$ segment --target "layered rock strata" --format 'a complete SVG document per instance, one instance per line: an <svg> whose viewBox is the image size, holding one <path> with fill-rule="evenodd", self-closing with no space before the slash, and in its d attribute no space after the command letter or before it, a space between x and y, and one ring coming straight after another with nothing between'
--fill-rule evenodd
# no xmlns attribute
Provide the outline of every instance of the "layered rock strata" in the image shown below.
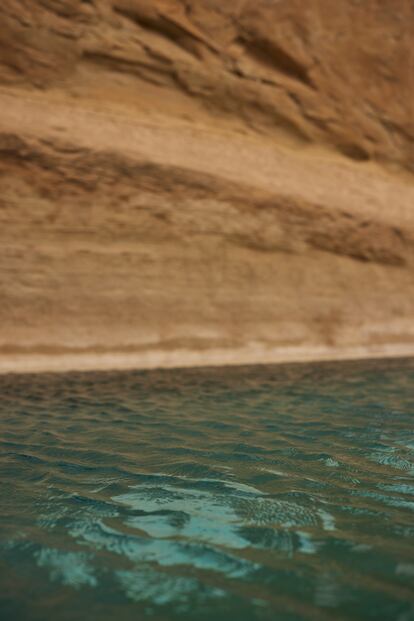
<svg viewBox="0 0 414 621"><path fill-rule="evenodd" d="M37 370L263 362L280 360L414 353L414 66L413 62L414 6L409 0L301 1L133 0L4 0L0 8L0 370Z"/></svg>

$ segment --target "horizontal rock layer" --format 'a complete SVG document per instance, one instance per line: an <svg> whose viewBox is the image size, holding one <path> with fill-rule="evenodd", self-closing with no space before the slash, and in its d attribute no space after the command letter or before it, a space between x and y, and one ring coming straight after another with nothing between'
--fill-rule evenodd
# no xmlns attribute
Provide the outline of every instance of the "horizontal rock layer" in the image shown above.
<svg viewBox="0 0 414 621"><path fill-rule="evenodd" d="M140 366L262 361L309 357L384 354L414 352L414 150L412 58L413 3L405 0L353 2L245 1L226 3L210 0L169 1L117 0L5 0L0 8L0 294L0 370L72 367Z"/></svg>

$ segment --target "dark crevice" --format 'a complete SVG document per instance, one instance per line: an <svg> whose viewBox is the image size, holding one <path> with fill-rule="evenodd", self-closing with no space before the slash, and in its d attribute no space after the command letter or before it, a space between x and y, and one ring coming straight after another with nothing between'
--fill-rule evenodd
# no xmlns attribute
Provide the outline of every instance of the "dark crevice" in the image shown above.
<svg viewBox="0 0 414 621"><path fill-rule="evenodd" d="M129 11L123 8L114 7L114 11L120 15L132 21L143 28L165 37L187 53L199 60L199 54L197 50L197 44L201 41L186 29L167 17L160 15L155 17L142 15L134 11Z"/></svg>
<svg viewBox="0 0 414 621"><path fill-rule="evenodd" d="M370 155L364 148L359 145L352 143L348 144L341 144L337 145L340 152L344 155L348 157L353 160L361 162L365 162L371 160Z"/></svg>
<svg viewBox="0 0 414 621"><path fill-rule="evenodd" d="M159 85L165 85L165 78L172 78L170 69L168 65L162 66L143 61L118 58L102 52L92 52L84 51L83 58L87 61L92 62L107 69L132 74L138 76L146 81ZM156 78L158 76L164 78L163 82Z"/></svg>
<svg viewBox="0 0 414 621"><path fill-rule="evenodd" d="M256 61L270 69L275 70L290 78L300 82L310 88L315 89L315 85L308 74L308 69L300 63L273 41L261 40L252 40L246 37L239 37L238 42L242 44L247 54L254 58Z"/></svg>

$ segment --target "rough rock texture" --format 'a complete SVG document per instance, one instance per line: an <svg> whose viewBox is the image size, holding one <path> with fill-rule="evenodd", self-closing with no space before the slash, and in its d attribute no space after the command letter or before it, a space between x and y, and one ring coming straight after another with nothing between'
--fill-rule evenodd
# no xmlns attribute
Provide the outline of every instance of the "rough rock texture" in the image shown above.
<svg viewBox="0 0 414 621"><path fill-rule="evenodd" d="M414 353L414 3L410 0L171 0L2 0L0 11L0 370L264 361L307 357Z"/></svg>

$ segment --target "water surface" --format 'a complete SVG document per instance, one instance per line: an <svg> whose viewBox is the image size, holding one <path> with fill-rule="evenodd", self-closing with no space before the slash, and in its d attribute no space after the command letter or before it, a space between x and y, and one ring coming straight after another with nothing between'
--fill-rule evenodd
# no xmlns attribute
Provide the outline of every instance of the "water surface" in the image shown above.
<svg viewBox="0 0 414 621"><path fill-rule="evenodd" d="M414 361L395 361L117 373L9 376L0 378L0 620L211 620L280 620L284 621L346 619L407 621L414 620Z"/></svg>

